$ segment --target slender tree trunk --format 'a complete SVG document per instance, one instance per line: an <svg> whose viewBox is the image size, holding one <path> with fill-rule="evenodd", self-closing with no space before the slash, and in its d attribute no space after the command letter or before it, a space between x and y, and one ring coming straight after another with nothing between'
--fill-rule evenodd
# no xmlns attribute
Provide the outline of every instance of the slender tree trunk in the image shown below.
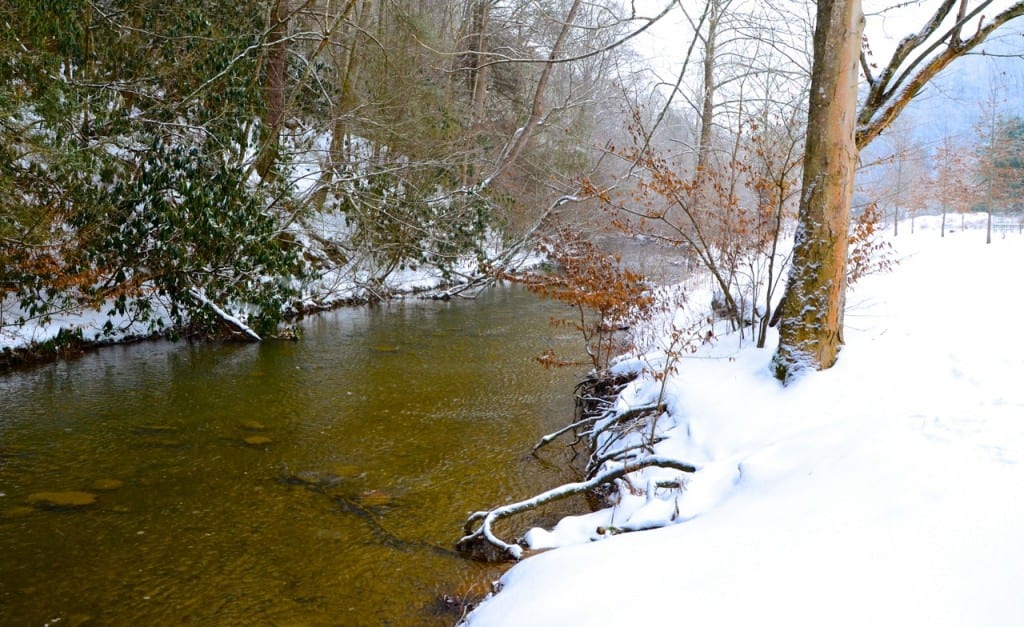
<svg viewBox="0 0 1024 627"><path fill-rule="evenodd" d="M487 34L489 27L489 0L478 0L475 7L474 22L474 60L472 104L473 118L472 122L474 132L478 132L484 116L487 90L487 68L488 41Z"/></svg>
<svg viewBox="0 0 1024 627"><path fill-rule="evenodd" d="M487 67L489 16L490 0L477 0L472 8L471 25L470 51L473 57L471 105L471 124L472 132L476 135L481 134L484 119L487 94L488 66ZM471 181L477 178L476 155L470 155L469 159L463 168L463 187L469 187Z"/></svg>
<svg viewBox="0 0 1024 627"><path fill-rule="evenodd" d="M894 228L893 235L898 237L898 230L900 214L902 175L903 155L902 153L897 156L896 188L895 192L894 215Z"/></svg>
<svg viewBox="0 0 1024 627"><path fill-rule="evenodd" d="M698 149L697 170L697 177L708 168L714 110L715 80L714 76L717 32L721 13L718 0L712 0L709 4L708 32L704 41L703 62L703 86L701 120Z"/></svg>
<svg viewBox="0 0 1024 627"><path fill-rule="evenodd" d="M987 218L986 223L986 244L991 244L991 218L993 210L995 197L993 184L996 173L995 161L997 128L997 106L995 100L994 87L990 111L989 136L988 163L986 201Z"/></svg>
<svg viewBox="0 0 1024 627"><path fill-rule="evenodd" d="M552 72L570 32L574 27L577 14L582 4L582 0L573 0L564 20L558 35L549 52L548 61L542 69L534 90L530 113L524 125L516 131L509 144L491 174L475 187L482 189L488 187L492 182L500 177L516 160L532 138L534 133L542 121L544 110L544 98Z"/></svg>
<svg viewBox="0 0 1024 627"><path fill-rule="evenodd" d="M845 300L849 218L853 191L857 152L854 134L857 111L858 68L863 22L860 0L818 0L802 191L792 265L780 323L780 344L773 359L776 376L785 383L804 369L825 369L834 364L843 340L843 311Z"/></svg>
<svg viewBox="0 0 1024 627"><path fill-rule="evenodd" d="M351 118L358 105L354 85L357 79L359 54L357 50L361 30L360 17L366 11L357 11L357 5L365 4L359 0L349 0L341 10L340 16L347 20L356 10L355 28L351 29L351 34L346 38L334 34L335 44L344 47L345 53L335 55L333 61L337 74L338 100L331 105L332 119L331 141L328 154L324 155L322 168L310 204L321 210L326 202L330 185L346 163L348 156L346 148Z"/></svg>
<svg viewBox="0 0 1024 627"><path fill-rule="evenodd" d="M278 153L280 129L285 111L287 75L287 60L288 50L287 39L289 8L289 0L274 0L269 19L271 24L268 34L269 44L266 55L266 75L264 81L265 125L268 135L263 142L262 152L257 160L256 169L261 177L266 178L270 172Z"/></svg>
<svg viewBox="0 0 1024 627"><path fill-rule="evenodd" d="M289 0L275 0L271 16L272 24L268 37L270 44L267 55L267 72L265 84L266 120L268 127L278 129L283 119L286 93L287 65L287 54L288 48L286 39L288 26Z"/></svg>

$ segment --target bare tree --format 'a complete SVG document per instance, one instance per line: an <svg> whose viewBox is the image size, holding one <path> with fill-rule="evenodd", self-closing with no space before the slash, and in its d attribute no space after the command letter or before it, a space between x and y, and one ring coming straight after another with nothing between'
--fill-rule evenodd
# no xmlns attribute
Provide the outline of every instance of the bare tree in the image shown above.
<svg viewBox="0 0 1024 627"><path fill-rule="evenodd" d="M785 383L805 369L827 369L834 364L842 344L849 219L858 150L878 136L936 74L957 58L978 46L1001 25L1024 14L1024 2L1017 2L989 17L983 15L993 1L943 0L920 31L901 40L888 63L878 75L861 49L863 16L859 0L819 0L818 5L803 187L792 266L780 326L780 343L773 360L776 376ZM862 107L857 108L857 61L867 80L868 93ZM978 24L970 35L966 29L976 19Z"/></svg>
<svg viewBox="0 0 1024 627"><path fill-rule="evenodd" d="M1021 119L1006 112L1002 93L1005 86L992 79L989 88L989 92L982 104L982 113L975 125L979 139L978 158L975 163L976 178L983 194L982 203L987 213L986 226L986 243L991 243L992 221L995 210L1005 210L1019 203L1020 183L1022 124Z"/></svg>
<svg viewBox="0 0 1024 627"><path fill-rule="evenodd" d="M886 182L888 189L892 190L890 195L893 212L893 236L899 236L900 211L908 202L916 182L912 180L911 165L919 156L919 147L914 138L914 125L907 116L901 116L881 135L889 140L892 151L889 158L891 165L889 169L891 175Z"/></svg>
<svg viewBox="0 0 1024 627"><path fill-rule="evenodd" d="M814 66L812 70L802 189L793 259L780 326L780 344L774 358L776 376L785 381L802 368L817 366L825 369L833 364L842 341L843 311L845 302L848 231L857 149L854 139L858 75L857 70L863 21L860 0L819 0L814 41Z"/></svg>
<svg viewBox="0 0 1024 627"><path fill-rule="evenodd" d="M963 216L969 208L969 203L973 192L972 175L973 168L971 164L972 152L971 148L947 134L942 140L935 152L934 161L934 175L931 187L933 202L940 207L942 216L940 230L940 237L945 237L947 212L952 209Z"/></svg>

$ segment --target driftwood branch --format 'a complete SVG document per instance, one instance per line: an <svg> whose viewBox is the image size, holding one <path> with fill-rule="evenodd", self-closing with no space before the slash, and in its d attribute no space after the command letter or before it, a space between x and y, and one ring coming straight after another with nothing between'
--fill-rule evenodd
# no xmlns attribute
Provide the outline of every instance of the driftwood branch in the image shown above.
<svg viewBox="0 0 1024 627"><path fill-rule="evenodd" d="M697 466L677 459L661 456L648 456L605 471L586 481L565 484L528 499L489 510L476 512L469 517L464 525L466 534L455 546L460 552L485 561L496 561L517 560L521 558L523 549L520 545L506 542L495 535L492 529L493 524L499 520L533 509L545 504L561 500L613 482L639 470L650 467L670 468L684 472L692 473L697 471ZM480 524L475 531L471 531L476 522Z"/></svg>

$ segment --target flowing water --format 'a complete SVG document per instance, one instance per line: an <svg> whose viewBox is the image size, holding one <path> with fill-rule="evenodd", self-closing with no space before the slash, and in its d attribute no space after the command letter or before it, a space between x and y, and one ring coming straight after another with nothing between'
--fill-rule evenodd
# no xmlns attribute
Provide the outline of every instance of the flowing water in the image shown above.
<svg viewBox="0 0 1024 627"><path fill-rule="evenodd" d="M527 454L537 438L571 418L573 385L582 369L544 370L531 360L550 345L569 351L580 343L565 329L548 326L549 318L566 310L515 288L499 288L472 302L405 301L381 307L344 309L306 320L303 341L239 345L149 343L107 348L71 362L48 365L0 377L0 625L255 624L425 625L453 623L459 615L440 600L443 594L458 600L484 592L500 570L458 558L450 550L469 511L531 495L572 477L563 453ZM97 495L96 504L84 507L41 507L26 504L33 493L83 491Z"/></svg>

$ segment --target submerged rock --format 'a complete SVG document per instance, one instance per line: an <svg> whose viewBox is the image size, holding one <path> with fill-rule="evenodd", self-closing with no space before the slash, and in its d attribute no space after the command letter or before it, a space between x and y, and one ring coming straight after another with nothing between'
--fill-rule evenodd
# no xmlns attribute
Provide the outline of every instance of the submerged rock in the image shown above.
<svg viewBox="0 0 1024 627"><path fill-rule="evenodd" d="M28 503L38 508L45 509L69 509L80 508L90 506L96 503L97 496L92 493L81 491L67 491L63 492L42 492L29 495L27 499Z"/></svg>
<svg viewBox="0 0 1024 627"><path fill-rule="evenodd" d="M23 518L35 512L35 508L24 506L16 506L5 509L0 513L0 518L9 519Z"/></svg>
<svg viewBox="0 0 1024 627"><path fill-rule="evenodd" d="M330 473L331 473L340 477L354 477L360 474L361 470L360 467L352 464L343 464L330 467Z"/></svg>
<svg viewBox="0 0 1024 627"><path fill-rule="evenodd" d="M123 481L115 479L106 478L104 479L99 479L94 482L91 487L93 490L102 491L112 491L120 489L124 485Z"/></svg>
<svg viewBox="0 0 1024 627"><path fill-rule="evenodd" d="M301 471L294 474L285 476L284 482L297 485L303 485L315 488L326 488L333 487L339 484L343 479L339 476L330 472L322 471Z"/></svg>
<svg viewBox="0 0 1024 627"><path fill-rule="evenodd" d="M374 507L388 505L392 502L392 497L384 491L377 489L372 489L361 492L358 496L357 499L359 505L365 507Z"/></svg>
<svg viewBox="0 0 1024 627"><path fill-rule="evenodd" d="M136 427L136 430L143 433L163 433L176 431L177 427L171 425L159 424L147 424Z"/></svg>

